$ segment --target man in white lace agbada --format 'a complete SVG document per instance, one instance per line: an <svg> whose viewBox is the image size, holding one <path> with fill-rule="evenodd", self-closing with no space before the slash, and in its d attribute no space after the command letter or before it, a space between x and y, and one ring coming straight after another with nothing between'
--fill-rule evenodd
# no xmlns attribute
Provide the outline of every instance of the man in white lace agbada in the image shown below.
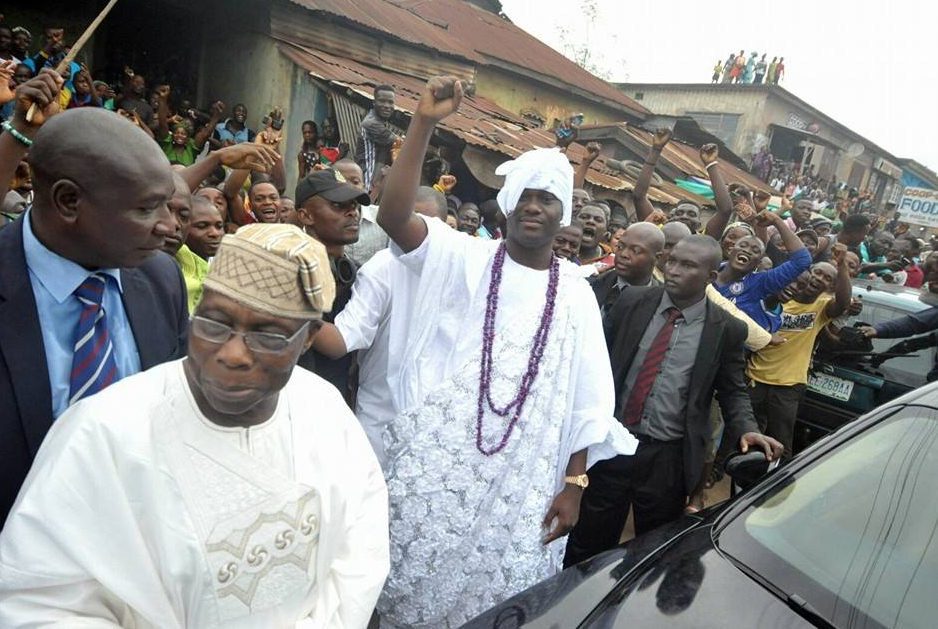
<svg viewBox="0 0 938 629"><path fill-rule="evenodd" d="M575 266L552 255L553 236L571 216L573 170L559 150L545 149L529 152L497 169L507 179L498 199L508 221L505 241L479 240L449 229L443 222L416 215L412 210L423 160L435 123L458 109L463 86L453 78L432 79L417 107L402 149L388 176L377 220L393 240L392 251L411 272L403 276L391 302L388 380L397 416L387 433L392 569L378 606L383 627L416 629L457 627L494 604L554 573L559 567L564 544L555 542L574 526L589 464L595 458L634 451L634 445L613 419L613 386L597 304Z"/></svg>
<svg viewBox="0 0 938 629"><path fill-rule="evenodd" d="M154 367L77 403L58 419L43 444L0 537L0 627L109 626L141 629L226 628L365 629L388 570L387 498L385 482L368 440L336 389L317 376L295 366L301 353L309 347L335 294L325 249L294 226L255 224L224 238L204 283L204 294L192 317L187 358Z"/></svg>

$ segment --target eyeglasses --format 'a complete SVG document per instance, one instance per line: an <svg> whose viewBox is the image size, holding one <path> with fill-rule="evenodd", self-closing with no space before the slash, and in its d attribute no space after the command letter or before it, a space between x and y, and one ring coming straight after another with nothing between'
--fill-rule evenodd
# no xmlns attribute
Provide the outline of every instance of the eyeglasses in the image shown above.
<svg viewBox="0 0 938 629"><path fill-rule="evenodd" d="M232 336L237 334L241 335L245 344L251 352L269 354L283 352L299 337L308 329L309 322L305 323L302 327L289 337L279 334L253 331L247 332L238 332L228 325L206 318L198 316L192 316L190 330L195 336L207 342L219 345L226 343Z"/></svg>

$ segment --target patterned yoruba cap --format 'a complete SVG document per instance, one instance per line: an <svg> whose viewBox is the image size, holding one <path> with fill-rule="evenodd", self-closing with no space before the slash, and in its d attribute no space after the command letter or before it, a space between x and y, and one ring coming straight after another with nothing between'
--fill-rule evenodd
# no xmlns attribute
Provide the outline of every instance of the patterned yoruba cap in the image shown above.
<svg viewBox="0 0 938 629"><path fill-rule="evenodd" d="M249 308L276 316L294 319L315 320L321 319L324 312L330 311L335 297L335 283L331 272L325 247L295 226L283 224L251 224L239 228L235 234L224 236L204 282L204 287L226 296Z"/></svg>

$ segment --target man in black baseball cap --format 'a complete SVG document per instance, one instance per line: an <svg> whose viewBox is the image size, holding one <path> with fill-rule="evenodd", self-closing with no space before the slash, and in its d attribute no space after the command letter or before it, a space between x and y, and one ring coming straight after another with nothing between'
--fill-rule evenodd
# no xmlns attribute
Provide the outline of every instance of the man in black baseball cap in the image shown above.
<svg viewBox="0 0 938 629"><path fill-rule="evenodd" d="M351 297L351 288L358 270L352 260L344 255L344 247L358 240L361 217L360 206L371 204L369 196L360 188L348 183L340 173L333 169L313 170L297 183L295 194L297 216L304 230L325 246L336 285L336 295L331 312L324 315L324 320L331 323ZM333 360L311 349L301 356L298 364L316 373L336 386L349 403L353 398L349 378L350 370L354 360L352 352L341 359Z"/></svg>

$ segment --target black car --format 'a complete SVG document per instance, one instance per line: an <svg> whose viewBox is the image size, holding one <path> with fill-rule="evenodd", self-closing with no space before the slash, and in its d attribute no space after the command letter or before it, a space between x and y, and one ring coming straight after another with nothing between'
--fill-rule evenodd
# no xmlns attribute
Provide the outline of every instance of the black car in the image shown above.
<svg viewBox="0 0 938 629"><path fill-rule="evenodd" d="M782 466L767 473L764 456L752 452L726 464L736 483L750 487L730 500L662 527L568 569L519 594L464 625L463 629L558 628L766 628L779 629L801 627L933 629L938 626L938 382L892 401L822 439ZM755 475L747 464L760 458Z"/></svg>
<svg viewBox="0 0 938 629"><path fill-rule="evenodd" d="M897 339L873 339L869 351L839 347L825 348L823 342L816 354L809 372L806 393L801 403L795 428L793 450L797 453L818 439L861 415L926 383L926 376L936 361L935 347L924 347L915 351L895 353ZM938 295L928 292L876 281L859 279L853 281L853 295L863 301L862 313L847 320L847 326L876 324L891 320L938 305Z"/></svg>

